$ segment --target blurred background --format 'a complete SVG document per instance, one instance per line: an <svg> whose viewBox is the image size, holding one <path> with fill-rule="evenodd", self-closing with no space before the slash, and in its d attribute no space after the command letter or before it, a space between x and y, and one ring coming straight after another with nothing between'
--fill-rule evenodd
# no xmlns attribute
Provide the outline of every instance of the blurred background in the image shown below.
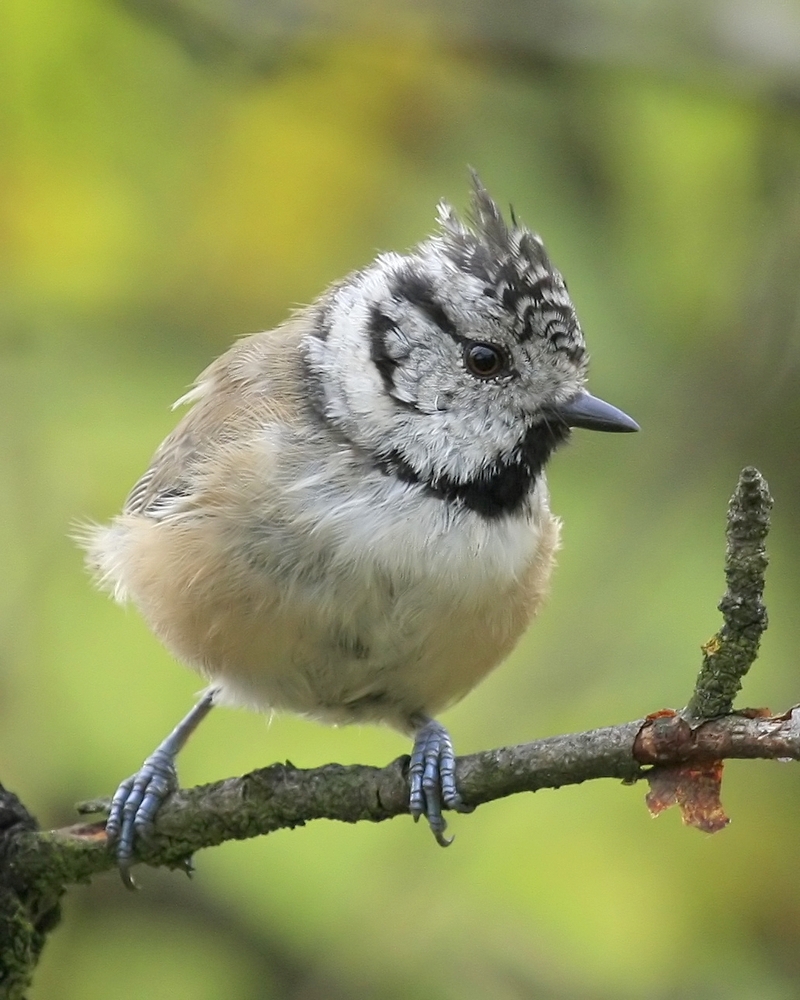
<svg viewBox="0 0 800 1000"><path fill-rule="evenodd" d="M591 389L634 415L643 433L626 438L579 433L549 467L553 507L565 519L564 546L549 607L506 665L445 717L460 753L623 721L688 701L704 642L719 623L725 506L743 464L758 465L776 495L766 598L772 623L741 703L783 709L800 700L800 461L800 4L795 0L391 0L339 4L305 0L5 0L0 18L0 777L48 826L71 823L75 801L113 791L186 711L201 683L171 659L137 617L93 590L69 534L76 520L110 518L176 418L168 408L206 364L241 334L270 327L379 250L407 248L430 232L439 197L465 208L471 164L499 201L540 232L570 286L593 356ZM140 871L141 893L127 894L114 872L68 894L64 921L46 950L30 1000L409 997L679 1000L685 997L781 1000L800 996L800 775L789 764L732 762L722 792L733 824L713 838L683 827L672 811L653 823L643 805L644 788L602 782L498 802L452 821L457 841L447 852L407 819L352 828L324 822L199 854L196 876ZM304 721L221 710L208 719L180 759L183 784L209 781L287 758L304 767L332 761L382 764L409 749L403 739L375 728L330 730Z"/></svg>

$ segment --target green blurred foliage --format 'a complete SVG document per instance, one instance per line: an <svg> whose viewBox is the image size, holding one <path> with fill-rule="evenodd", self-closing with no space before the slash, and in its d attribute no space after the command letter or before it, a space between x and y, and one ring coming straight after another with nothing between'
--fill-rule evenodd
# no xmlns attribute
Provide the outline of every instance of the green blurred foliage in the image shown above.
<svg viewBox="0 0 800 1000"><path fill-rule="evenodd" d="M203 366L240 334L269 326L380 249L403 249L429 232L438 197L465 203L468 163L478 168L491 191L541 233L569 282L593 353L592 389L634 414L644 429L635 439L577 434L550 472L554 508L565 518L564 546L549 608L506 665L446 717L460 752L621 721L688 700L702 642L718 627L725 505L741 465L757 464L776 496L767 597L772 623L743 699L781 709L798 700L800 470L796 430L800 416L800 118L795 104L728 84L713 68L690 78L592 60L503 58L496 48L450 46L421 9L398 31L297 32L260 68L200 57L158 24L108 0L7 0L0 13L0 776L48 824L70 823L74 801L113 790L186 710L200 682L175 664L138 619L92 590L69 534L77 520L110 517L174 420L168 407ZM727 767L723 798L735 822L712 839L681 827L677 815L650 822L639 789L600 783L495 803L453 821L458 842L445 853L408 821L352 828L322 823L201 854L194 883L143 871L139 899L126 895L113 874L69 895L65 922L47 950L31 1000L115 997L329 997L784 998L800 995L800 787L794 767L733 762ZM284 758L309 767L329 760L382 763L408 749L396 735L376 729L328 730L303 721L222 711L211 716L182 756L183 783L211 780Z"/></svg>

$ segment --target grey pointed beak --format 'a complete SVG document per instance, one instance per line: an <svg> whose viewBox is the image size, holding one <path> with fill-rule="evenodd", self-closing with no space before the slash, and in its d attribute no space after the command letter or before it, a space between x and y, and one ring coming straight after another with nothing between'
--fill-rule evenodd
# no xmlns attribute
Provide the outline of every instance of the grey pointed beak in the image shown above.
<svg viewBox="0 0 800 1000"><path fill-rule="evenodd" d="M567 402L550 406L545 412L561 420L569 426L609 432L634 432L640 429L638 424L625 413L612 405L591 395L587 391L583 391Z"/></svg>

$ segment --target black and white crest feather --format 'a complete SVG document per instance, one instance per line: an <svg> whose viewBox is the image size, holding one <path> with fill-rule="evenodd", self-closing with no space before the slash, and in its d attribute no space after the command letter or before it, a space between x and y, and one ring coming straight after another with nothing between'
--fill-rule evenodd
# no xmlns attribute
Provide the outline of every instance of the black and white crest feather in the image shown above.
<svg viewBox="0 0 800 1000"><path fill-rule="evenodd" d="M472 172L472 202L467 225L460 219L448 203L440 201L438 208L442 250L458 268L473 275L485 283L484 294L493 295L507 311L518 319L517 334L520 342L537 335L551 338L553 346L568 353L577 364L583 360L585 345L564 280L552 263L539 236L514 220L510 228L506 223L498 206L481 182L477 174Z"/></svg>

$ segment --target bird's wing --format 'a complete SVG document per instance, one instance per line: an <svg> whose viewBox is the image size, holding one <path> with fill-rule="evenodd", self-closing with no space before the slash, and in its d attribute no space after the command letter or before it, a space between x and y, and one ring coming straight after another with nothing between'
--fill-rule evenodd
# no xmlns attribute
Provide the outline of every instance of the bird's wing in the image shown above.
<svg viewBox="0 0 800 1000"><path fill-rule="evenodd" d="M278 329L244 338L214 362L200 375L192 389L174 405L190 404L192 408L157 449L149 467L133 487L124 504L124 513L141 514L158 519L190 504L198 476L219 451L248 439L266 426L277 422L292 423L297 417L303 399L303 379L300 346L305 327L301 314Z"/></svg>

